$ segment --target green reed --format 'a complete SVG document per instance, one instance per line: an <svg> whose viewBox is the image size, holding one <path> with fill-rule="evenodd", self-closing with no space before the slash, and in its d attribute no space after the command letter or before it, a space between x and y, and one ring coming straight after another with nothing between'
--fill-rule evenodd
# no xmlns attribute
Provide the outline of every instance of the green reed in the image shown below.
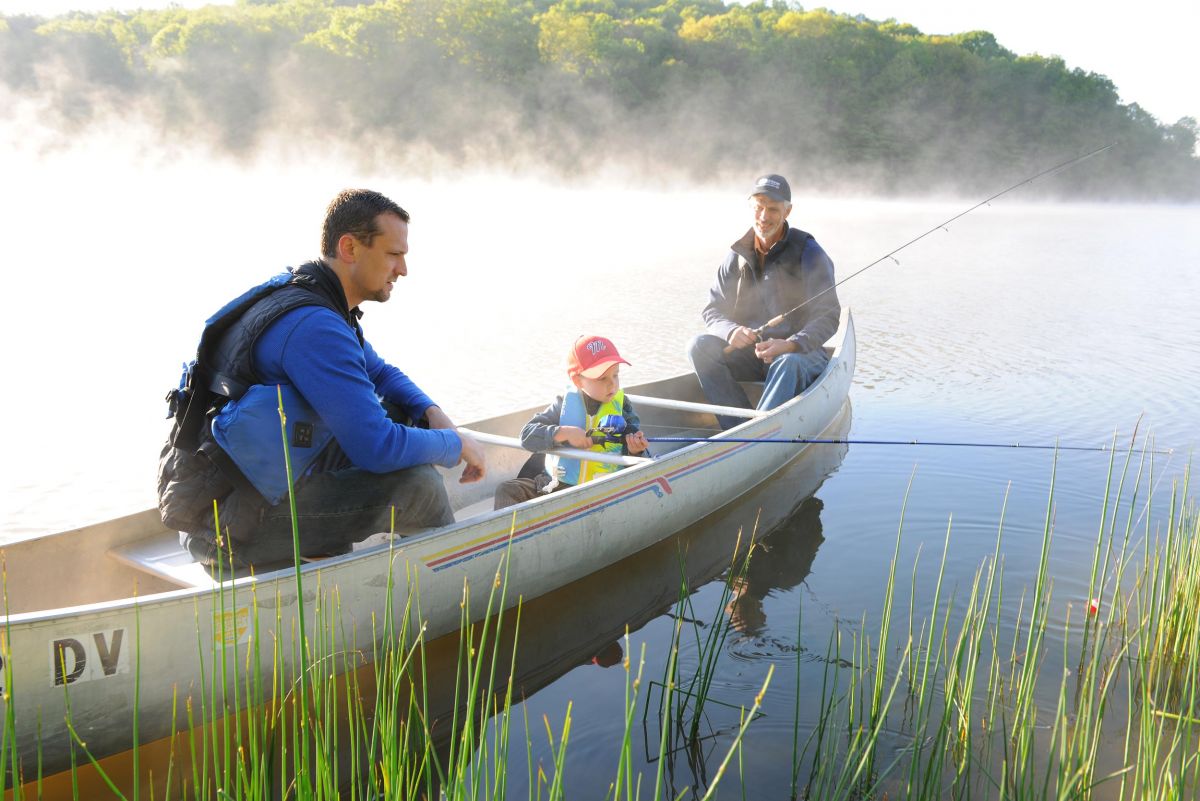
<svg viewBox="0 0 1200 801"><path fill-rule="evenodd" d="M1188 498L1187 475L1173 487L1164 533L1150 530L1151 502L1143 490L1154 485L1153 466L1131 448L1120 471L1111 460L1091 573L1088 606L1077 616L1068 605L1061 633L1062 653L1051 653L1045 642L1056 609L1049 564L1054 518L1053 469L1037 570L1030 586L1016 599L1016 628L1002 626L1002 611L1014 604L1005 594L1003 558L1003 512L992 555L985 559L959 598L944 598L945 567L952 533L948 526L927 620L916 622L917 565L914 561L907 632L890 637L896 565L904 515L885 589L878 639L847 631L836 621L829 635L814 723L791 771L794 799L1089 798L1100 788L1119 799L1192 798L1200 788L1200 517ZM886 747L899 755L887 765L878 759ZM802 763L809 766L806 784L798 782ZM794 739L801 740L798 698Z"/></svg>
<svg viewBox="0 0 1200 801"><path fill-rule="evenodd" d="M453 707L441 722L428 694L426 650L414 577L408 576L408 594L398 614L392 602L395 585L390 578L382 618L371 620L370 647L363 652L352 645L361 634L342 617L337 589L324 586L316 573L310 637L285 629L279 588L271 608L259 603L257 585L217 584L212 591L211 606L196 603L197 654L200 666L199 686L186 696L183 732L172 726L173 747L163 797L207 799L383 799L444 798L453 800L506 798L510 766L509 739L521 604L507 612L507 557L495 574L480 621L472 620L471 587L463 586ZM609 795L614 799L640 799L648 789L633 765L634 720L643 684L645 645L635 673L627 657L622 734ZM556 734L548 719L543 722L551 759L549 777L530 781L530 797L567 798L566 766L573 711L569 704ZM761 705L762 691L742 716L743 722L706 790L710 798ZM126 797L77 735L74 742L117 799ZM655 799L664 795L661 761L653 790ZM514 642L510 657L500 645L505 637ZM306 659L290 664L285 656L303 653ZM212 608L212 637L203 615ZM661 757L670 743L664 736L659 745ZM176 772L176 753L187 762ZM132 797L138 796L136 768ZM25 798L18 785L13 797ZM664 735L671 721L662 720ZM15 732L15 720L5 730Z"/></svg>
<svg viewBox="0 0 1200 801"><path fill-rule="evenodd" d="M1090 609L1068 611L1061 626L1062 652L1045 645L1056 610L1049 556L1054 535L1053 472L1033 584L1014 597L1004 578L1004 513L991 552L961 589L945 581L953 521L947 525L927 619L917 620L919 551L913 565L906 630L895 622L904 510L903 506L876 635L835 622L826 641L819 691L803 699L798 646L791 786L795 799L1089 798L1100 788L1117 799L1194 798L1200 785L1200 515L1189 497L1189 471L1172 488L1168 515L1152 529L1147 486L1154 486L1154 465L1130 449L1122 467L1110 460L1089 578ZM433 705L416 577L408 572L398 589L395 551L391 553L382 615L363 633L346 624L336 588L325 587L316 573L311 637L302 625L285 632L279 594L260 620L259 585L217 584L209 606L195 605L200 684L183 698L184 717L167 770L166 798L309 799L505 799L514 762L509 740L521 605L507 599L507 556L494 574L482 619L472 617L471 587L463 586L453 705L447 717ZM701 717L710 705L730 626L724 611L754 547L742 552L738 542L712 623L698 623L686 577L682 580L656 715L659 727L653 798L671 794L665 771L681 749L710 798L745 742L771 678L741 716L712 777L698 748ZM564 798L573 709L569 704L556 731L548 719L524 727L529 798ZM643 643L635 671L626 631L624 702L608 799L633 801L649 791L634 764L634 728L647 659ZM26 797L14 740L18 721L9 702L0 739L0 763L8 766L14 800ZM550 774L533 762L537 729L544 730ZM815 705L816 723L801 733L800 705ZM6 702L18 691L7 659L3 671ZM103 775L77 734L72 745L72 778L76 748ZM679 660L685 645L697 664L685 671ZM500 643L513 642L508 659ZM1015 605L1015 624L1004 623Z"/></svg>

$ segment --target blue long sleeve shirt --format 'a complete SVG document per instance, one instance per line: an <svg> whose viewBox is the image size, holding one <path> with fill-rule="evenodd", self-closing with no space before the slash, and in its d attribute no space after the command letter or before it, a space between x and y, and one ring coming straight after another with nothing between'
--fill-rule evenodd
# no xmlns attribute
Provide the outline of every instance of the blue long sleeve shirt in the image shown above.
<svg viewBox="0 0 1200 801"><path fill-rule="evenodd" d="M361 347L353 331L332 311L320 306L303 306L284 313L266 329L255 344L253 354L255 370L264 384L288 383L295 387L328 426L344 452L356 467L379 474L422 464L438 464L449 467L459 463L462 443L454 430L426 429L398 424L388 418L380 397L397 405L415 420L435 403L402 371L382 360L367 341Z"/></svg>

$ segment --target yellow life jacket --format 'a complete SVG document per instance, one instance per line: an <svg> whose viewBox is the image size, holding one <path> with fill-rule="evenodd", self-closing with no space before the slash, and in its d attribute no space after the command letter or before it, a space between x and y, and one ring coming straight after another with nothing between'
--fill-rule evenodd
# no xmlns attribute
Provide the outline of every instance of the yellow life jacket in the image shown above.
<svg viewBox="0 0 1200 801"><path fill-rule="evenodd" d="M588 430L594 428L599 420L607 415L623 415L624 401L624 391L619 389L613 399L602 404L594 415L588 415L581 392L573 387L564 394L559 424L574 426ZM551 453L546 455L546 469L550 476L562 483L574 485L583 483L597 477L620 469L621 465L557 456ZM623 452L623 441L607 442L592 445L589 450L601 453L611 453L619 455Z"/></svg>

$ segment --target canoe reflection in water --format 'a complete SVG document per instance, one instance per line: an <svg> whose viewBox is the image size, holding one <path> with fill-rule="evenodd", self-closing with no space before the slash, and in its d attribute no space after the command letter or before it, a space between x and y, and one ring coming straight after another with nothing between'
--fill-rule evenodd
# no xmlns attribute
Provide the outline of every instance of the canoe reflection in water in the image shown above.
<svg viewBox="0 0 1200 801"><path fill-rule="evenodd" d="M819 498L809 497L802 502L792 516L760 541L744 575L731 580L732 599L726 608L732 625L741 635L752 636L759 634L766 625L766 616L763 601L775 589L789 589L801 583L810 572L818 548L824 540L820 515L824 503Z"/></svg>
<svg viewBox="0 0 1200 801"><path fill-rule="evenodd" d="M756 554L737 603L743 619L750 604L757 605L760 621L762 601L776 587L791 587L805 578L820 539L816 515L822 505L812 497L825 479L839 468L847 445L810 446L774 476L707 517L627 559L523 605L513 658L516 615L510 610L504 617L496 664L500 670L512 664L514 704L529 703L535 696L559 718L571 701L575 721L586 717L619 725L624 670L618 669L628 656L636 668L640 643L626 655L625 638L674 610L684 581L693 594L727 572L733 562L735 546L740 542L743 553L752 537L769 547L760 557ZM459 637L453 633L425 644L426 697L434 749L445 762L455 713ZM130 750L102 760L103 767L120 787L163 790L162 776L169 773L168 766L186 753L188 733L157 741L141 749L137 780ZM43 783L49 797L68 796L75 782L84 798L112 797L105 781L87 766L75 780L62 773ZM592 731L591 742L578 742L569 753L616 755L621 740L620 732ZM645 631L648 679L660 669L653 666L670 649L670 640L655 629ZM375 666L369 663L356 671L356 687L364 698L375 692ZM848 402L825 433L831 440L844 438L850 426L850 408ZM508 772L509 797L524 797L524 768ZM352 776L350 750L337 749L339 775ZM567 774L584 782L589 766L577 764ZM524 749L514 748L511 758L525 765ZM189 771L174 771L175 783Z"/></svg>
<svg viewBox="0 0 1200 801"><path fill-rule="evenodd" d="M816 495L826 478L838 470L849 447L843 443L808 448L773 477L716 512L638 554L522 606L514 666L514 699L527 705L522 715L560 721L570 702L572 719L589 731L590 742L578 741L568 750L566 775L577 788L610 781L608 755L615 759L622 737L620 714L624 671L618 669L627 658L635 674L644 643L646 660L641 706L654 718L660 695L655 686L669 654L683 582L692 597L716 600L733 565L739 565L752 538L758 544L727 608L702 602L698 625L706 631L714 621L706 615L728 613L735 631L724 646L727 650L762 631L765 622L764 603L777 593L796 587L807 578L824 537L820 515L824 504ZM725 722L737 723L737 706L753 700L754 689L743 695L728 686L719 691L722 700L736 706L714 710L714 728L726 732ZM640 767L647 778L654 775L659 729L652 723L647 731L638 723L634 736L647 739L633 750L644 756ZM430 660L429 677L452 674L457 647L449 637L432 644L447 660L443 667ZM827 431L828 439L844 439L851 427L849 403ZM525 797L523 766L508 773L508 796ZM499 664L508 664L512 653L511 618L507 617ZM679 641L690 652L679 656L687 671L696 658L690 633ZM532 758L554 759L538 750L546 744L543 736ZM723 739L707 736L704 741L715 748ZM524 748L511 757L525 766ZM696 786L695 775L683 781ZM441 706L447 716L452 705Z"/></svg>
<svg viewBox="0 0 1200 801"><path fill-rule="evenodd" d="M619 646L627 630L634 633L654 618L669 612L679 599L681 582L685 578L692 593L725 573L731 566L738 541L744 551L752 537L759 542L735 602L740 616L748 620L757 614L760 624L738 631L750 635L763 622L762 602L773 589L796 587L807 576L823 537L819 516L823 503L814 496L826 478L838 469L848 448L844 443L811 447L772 478L716 512L650 548L547 595L524 604L522 609L515 678L525 697L578 665L604 664L614 642ZM830 439L843 439L850 428L850 404L828 430Z"/></svg>
<svg viewBox="0 0 1200 801"><path fill-rule="evenodd" d="M679 600L682 580L693 593L729 570L739 538L743 552L753 536L766 551L756 549L737 602L740 611L758 605L757 617L762 620L762 601L773 589L793 587L805 579L823 537L819 518L822 502L813 496L827 477L838 470L848 448L845 444L811 446L769 480L709 516L633 556L523 605L514 674L517 697L528 697L578 666L619 664L623 638L670 611ZM850 407L848 403L826 433L830 439L843 439L850 428ZM448 657L457 652L447 646Z"/></svg>

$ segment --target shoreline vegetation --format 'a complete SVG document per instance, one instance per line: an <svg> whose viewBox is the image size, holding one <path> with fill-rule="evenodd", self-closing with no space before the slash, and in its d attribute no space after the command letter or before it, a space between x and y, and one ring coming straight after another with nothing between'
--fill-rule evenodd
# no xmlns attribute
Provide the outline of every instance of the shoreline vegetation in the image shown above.
<svg viewBox="0 0 1200 801"><path fill-rule="evenodd" d="M1054 534L1054 478L1047 503L1040 562L1031 587L1005 587L1003 511L994 548L965 587L942 586L954 526L948 525L934 585L918 584L915 558L905 619L905 569L899 562L904 509L878 621L832 621L814 675L801 667L801 646L813 624L798 616L795 687L772 687L773 663L749 683L761 688L731 713L738 723L713 733L704 721L712 704L730 705L709 696L731 627L730 604L765 532L740 532L711 610L681 571L668 654L650 654L624 630L624 698L610 705L623 724L611 745L612 775L604 799L712 798L720 784L728 795L756 779L741 772L766 693L792 693L790 797L811 799L1192 798L1200 786L1200 511L1189 497L1189 468L1174 485L1166 514L1150 515L1153 464L1131 449L1122 468L1110 462L1090 573L1089 602L1080 612L1068 606L1060 651L1046 642L1063 604L1055 599L1047 560ZM246 672L233 636L196 644L205 668L202 688L185 703L164 777L153 780L153 798L506 799L514 770L532 799L577 797L564 766L573 731L570 701L559 719L531 720L513 685L522 605L506 611L507 579L502 565L491 587L463 588L464 611L471 593L487 592L489 610L480 623L464 618L447 703L434 701L419 606L412 594L403 615L373 621L371 632L344 631L335 594L317 585L313 635L260 639L256 630L246 649L274 649L274 673ZM39 797L46 786L35 765L18 765L10 746L17 726L9 704L0 745L4 787L15 800ZM76 771L89 763L85 742L77 739L68 786L81 798ZM284 676L282 648L303 649L303 671ZM641 721L650 776L638 766ZM139 790L111 785L114 797L139 798ZM931 593L930 617L914 619ZM376 644L342 651L337 642ZM144 778L134 750L131 775ZM681 776L694 782L691 790L676 784Z"/></svg>
<svg viewBox="0 0 1200 801"><path fill-rule="evenodd" d="M386 0L357 4L326 0L243 0L231 6L37 16L0 16L0 97L63 146L92 129L144 121L165 148L186 144L247 161L307 147L328 148L363 166L435 175L452 168L481 167L565 179L621 171L644 180L704 184L771 167L810 187L887 195L983 191L1113 141L1120 145L1102 158L1041 183L1032 191L1048 198L1171 201L1200 200L1197 120L1159 121L1135 103L1123 104L1111 80L1053 57L1014 54L987 31L929 35L900 20L877 21L784 2L739 4L713 0Z"/></svg>

